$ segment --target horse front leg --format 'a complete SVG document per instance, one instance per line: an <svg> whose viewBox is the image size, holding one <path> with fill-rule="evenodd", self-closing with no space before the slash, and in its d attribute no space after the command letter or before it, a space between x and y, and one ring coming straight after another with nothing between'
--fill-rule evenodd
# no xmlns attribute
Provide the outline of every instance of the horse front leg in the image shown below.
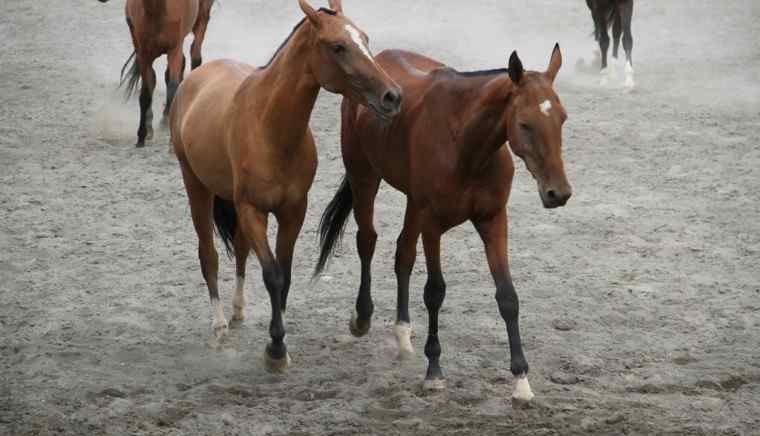
<svg viewBox="0 0 760 436"><path fill-rule="evenodd" d="M268 370L275 372L285 372L290 364L290 360L284 340L285 336L285 329L281 312L282 302L281 296L284 283L284 277L282 269L272 252L269 245L267 237L268 212L259 210L251 203L244 199L240 198L235 201L240 225L239 230L243 231L249 246L253 248L261 266L264 284L270 297L270 303L272 312L269 330L271 341L266 347L264 359Z"/></svg>
<svg viewBox="0 0 760 436"><path fill-rule="evenodd" d="M394 331L399 349L399 357L403 359L413 356L414 350L411 341L412 330L408 306L409 302L409 288L410 278L416 259L416 246L421 232L419 212L410 201L407 201L404 224L402 231L398 238L394 269L397 280L397 305L396 322L394 326Z"/></svg>
<svg viewBox="0 0 760 436"><path fill-rule="evenodd" d="M423 386L424 390L440 390L445 388L445 378L440 363L441 347L438 335L438 324L439 312L444 300L446 291L446 285L441 271L440 260L440 246L441 232L436 229L427 228L423 234L423 243L428 273L428 277L424 290L424 301L429 317L428 336L425 347L425 354L428 359L428 368Z"/></svg>
<svg viewBox="0 0 760 436"><path fill-rule="evenodd" d="M509 347L511 364L510 369L514 377L512 399L519 401L529 402L534 396L527 378L529 368L522 349L519 327L519 302L508 267L507 242L508 235L506 207L501 212L492 218L474 223L477 230L485 246L489 267L496 286L496 292L495 296L500 314L505 322L509 340Z"/></svg>

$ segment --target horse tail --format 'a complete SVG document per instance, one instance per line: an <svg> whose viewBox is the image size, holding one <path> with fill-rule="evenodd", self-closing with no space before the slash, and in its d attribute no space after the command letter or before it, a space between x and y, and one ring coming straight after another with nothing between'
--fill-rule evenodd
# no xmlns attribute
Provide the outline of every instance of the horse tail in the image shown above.
<svg viewBox="0 0 760 436"><path fill-rule="evenodd" d="M336 242L340 240L344 231L346 221L353 208L353 200L350 183L344 175L341 185L333 198L324 211L320 221L319 229L320 251L319 258L313 275L316 276L324 271L328 259L334 251Z"/></svg>
<svg viewBox="0 0 760 436"><path fill-rule="evenodd" d="M136 56L136 51L133 51L126 61L121 70L120 81L119 87L125 86L125 99L129 99L135 92L139 85L141 77L140 76L140 70Z"/></svg>
<svg viewBox="0 0 760 436"><path fill-rule="evenodd" d="M233 242L238 226L236 209L233 202L214 196L213 211L215 227L218 234L223 242L228 256L232 257L234 250Z"/></svg>

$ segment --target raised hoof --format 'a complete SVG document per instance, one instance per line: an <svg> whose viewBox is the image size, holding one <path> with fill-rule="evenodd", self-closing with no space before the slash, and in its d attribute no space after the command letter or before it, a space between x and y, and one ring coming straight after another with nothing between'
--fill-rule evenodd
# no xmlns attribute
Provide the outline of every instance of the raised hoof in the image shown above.
<svg viewBox="0 0 760 436"><path fill-rule="evenodd" d="M512 399L513 403L528 403L535 397L532 391L526 375L521 375L515 377L513 381L513 388Z"/></svg>
<svg viewBox="0 0 760 436"><path fill-rule="evenodd" d="M283 374L287 372L289 365L290 367L291 360L287 351L284 358L276 359L270 356L269 352L265 351L264 356L265 365L268 371L277 374Z"/></svg>
<svg viewBox="0 0 760 436"><path fill-rule="evenodd" d="M426 378L423 383L423 390L428 391L440 391L446 389L446 380L443 378L434 378L428 379Z"/></svg>
<svg viewBox="0 0 760 436"><path fill-rule="evenodd" d="M146 137L145 139L148 140L152 140L154 135L154 132L152 128L151 128L147 130Z"/></svg>
<svg viewBox="0 0 760 436"><path fill-rule="evenodd" d="M356 311L352 315L351 319L349 323L349 329L351 334L355 337L360 337L365 336L369 332L371 325L371 320L362 320L358 319L358 315Z"/></svg>

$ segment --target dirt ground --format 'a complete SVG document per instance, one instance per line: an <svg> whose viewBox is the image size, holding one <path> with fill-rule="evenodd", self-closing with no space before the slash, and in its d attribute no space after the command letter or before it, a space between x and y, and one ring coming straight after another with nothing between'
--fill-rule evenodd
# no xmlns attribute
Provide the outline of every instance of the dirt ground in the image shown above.
<svg viewBox="0 0 760 436"><path fill-rule="evenodd" d="M366 338L351 338L347 326L359 279L353 224L327 275L311 283L318 217L343 175L338 142L338 97L322 92L312 119L321 161L297 251L286 328L293 365L286 377L267 374L260 357L268 340L269 304L256 261L249 261L249 318L220 344L213 344L208 296L196 259L196 240L177 164L167 152L168 135L161 131L147 149L134 149L139 104L122 102L117 89L119 68L131 51L122 2L3 0L0 36L0 435L64 434L151 435L208 434L299 435L315 434L760 435L760 73L760 4L754 0L637 1L634 21L636 90L624 93L621 79L603 88L592 65L591 19L582 0L438 1L344 1L347 14L370 35L374 52L391 47L419 50L463 70L502 67L515 47L529 69L545 69L554 41L562 43L566 61L556 87L570 116L565 129L565 162L575 195L564 209L543 210L533 181L520 162L509 210L511 268L520 298L523 339L536 398L531 408L512 408L506 334L495 303L482 245L471 226L458 227L443 238L443 263L448 289L440 326L449 389L433 394L422 391L427 315L421 298L425 267L420 253L411 284L416 358L398 362L392 326L396 304L392 257L403 214L404 197L384 185L378 198L376 222L380 235L374 265L375 316L372 330ZM214 8L204 59L232 57L261 65L301 16L295 1L227 0ZM220 276L228 318L234 282L231 262L224 259ZM161 83L154 108L161 110L164 88Z"/></svg>

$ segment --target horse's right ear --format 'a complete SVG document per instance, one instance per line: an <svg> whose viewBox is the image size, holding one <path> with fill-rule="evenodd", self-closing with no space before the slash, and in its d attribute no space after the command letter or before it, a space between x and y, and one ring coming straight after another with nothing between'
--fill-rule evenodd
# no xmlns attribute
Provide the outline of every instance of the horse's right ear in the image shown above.
<svg viewBox="0 0 760 436"><path fill-rule="evenodd" d="M298 0L300 7L306 16L314 26L318 28L322 25L317 11L304 0Z"/></svg>
<svg viewBox="0 0 760 436"><path fill-rule="evenodd" d="M509 59L509 63L508 68L509 76L511 80L514 84L518 85L522 78L524 73L524 69L521 61L516 51L513 51Z"/></svg>

